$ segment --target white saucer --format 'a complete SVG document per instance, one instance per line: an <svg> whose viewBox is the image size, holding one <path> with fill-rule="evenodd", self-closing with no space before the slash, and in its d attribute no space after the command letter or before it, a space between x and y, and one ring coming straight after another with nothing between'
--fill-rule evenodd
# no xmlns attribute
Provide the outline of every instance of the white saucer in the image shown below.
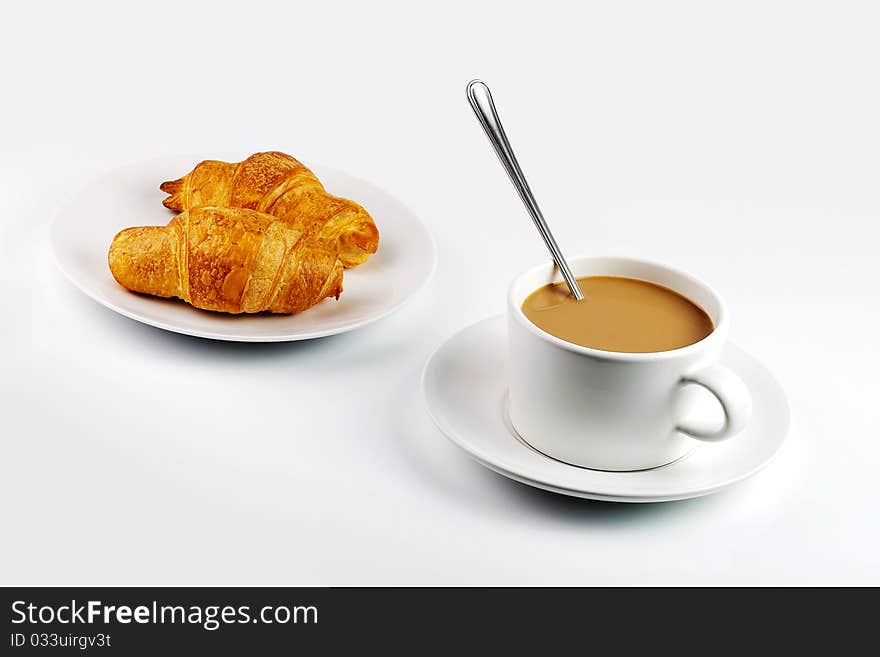
<svg viewBox="0 0 880 657"><path fill-rule="evenodd" d="M429 413L442 432L478 462L503 475L523 483L567 495L617 502L652 502L676 500L702 496L719 490L752 475L769 463L783 444L789 428L789 408L784 392L768 371L756 360L735 346L727 344L721 361L745 381L753 395L753 415L749 425L742 433L725 442L715 444L695 443L696 448L687 456L669 465L636 472L606 472L577 467L552 459L533 449L516 436L506 417L507 355L507 333L504 316L499 316L479 322L457 333L435 351L426 364L423 376L423 389Z"/></svg>
<svg viewBox="0 0 880 657"><path fill-rule="evenodd" d="M178 300L156 298L129 292L114 281L107 264L107 252L113 236L124 227L142 225L165 225L174 215L161 204L166 195L157 188L161 182L182 176L204 159L242 160L247 154L208 154L166 157L118 169L96 181L63 204L54 221L51 233L51 246L60 269L81 291L110 309L138 321L170 331L219 340L267 342L303 340L344 332L366 325L393 312L425 285L435 268L436 250L429 232L412 211L379 187L337 170L309 165L331 193L358 201L373 215L380 232L379 250L365 264L344 272L344 292L338 301L328 299L305 312L294 315L230 315L200 311Z"/></svg>

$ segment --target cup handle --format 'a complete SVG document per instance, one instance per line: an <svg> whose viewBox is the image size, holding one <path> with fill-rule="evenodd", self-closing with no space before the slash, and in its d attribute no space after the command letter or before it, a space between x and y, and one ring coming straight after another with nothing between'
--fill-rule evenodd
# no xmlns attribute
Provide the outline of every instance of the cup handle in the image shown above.
<svg viewBox="0 0 880 657"><path fill-rule="evenodd" d="M677 430L695 439L710 442L722 441L735 435L745 428L751 416L752 404L751 394L741 378L728 369L720 365L713 365L681 377L681 384L698 384L713 394L720 403L724 413L724 423L718 431L707 431L703 429L682 425L676 426Z"/></svg>

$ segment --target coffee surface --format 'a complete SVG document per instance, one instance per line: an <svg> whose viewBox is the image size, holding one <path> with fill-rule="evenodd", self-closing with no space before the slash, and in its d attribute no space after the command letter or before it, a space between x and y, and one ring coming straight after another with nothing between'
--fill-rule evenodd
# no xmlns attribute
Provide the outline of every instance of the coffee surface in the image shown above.
<svg viewBox="0 0 880 657"><path fill-rule="evenodd" d="M682 295L668 288L649 282L630 278L611 276L591 276L577 279L585 298L580 303L571 296L565 283L557 283L541 287L527 297L522 306L522 310L528 319L541 329L563 340L579 345L607 351L637 353L666 351L683 347L697 342L714 331L712 320L704 310Z"/></svg>

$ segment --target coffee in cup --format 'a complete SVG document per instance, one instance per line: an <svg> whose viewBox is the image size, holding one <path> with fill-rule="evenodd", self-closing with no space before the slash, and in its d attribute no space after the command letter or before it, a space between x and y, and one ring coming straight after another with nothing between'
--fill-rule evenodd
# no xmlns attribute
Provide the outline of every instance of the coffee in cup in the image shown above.
<svg viewBox="0 0 880 657"><path fill-rule="evenodd" d="M585 298L580 302L573 297L565 283L554 283L545 285L532 292L522 304L522 311L529 320L544 331L567 342L604 351L638 353L669 351L693 344L708 336L714 329L712 319L700 306L670 288L648 281L618 276L587 276L577 280Z"/></svg>

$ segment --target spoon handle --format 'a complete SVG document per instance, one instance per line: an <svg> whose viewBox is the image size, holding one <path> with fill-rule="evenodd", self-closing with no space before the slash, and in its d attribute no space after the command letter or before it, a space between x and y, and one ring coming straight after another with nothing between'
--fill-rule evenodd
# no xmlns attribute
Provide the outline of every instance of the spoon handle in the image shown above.
<svg viewBox="0 0 880 657"><path fill-rule="evenodd" d="M584 298L577 281L552 234L531 191L514 154L499 118L488 86L480 80L473 80L467 86L467 96L470 104L512 182L559 269L573 296L579 301Z"/></svg>

